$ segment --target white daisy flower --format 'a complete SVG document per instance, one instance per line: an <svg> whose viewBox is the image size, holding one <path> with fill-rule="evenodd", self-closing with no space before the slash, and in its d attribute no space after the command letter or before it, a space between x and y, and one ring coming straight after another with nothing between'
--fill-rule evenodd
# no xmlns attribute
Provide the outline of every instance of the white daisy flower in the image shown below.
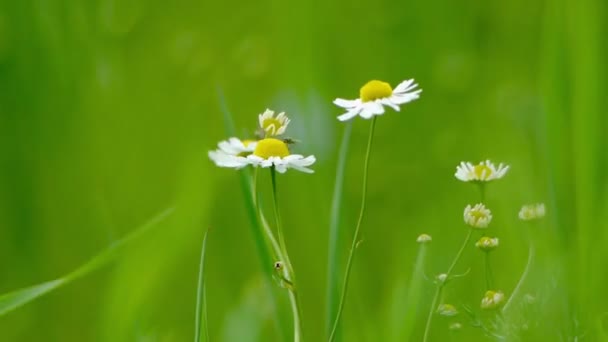
<svg viewBox="0 0 608 342"><path fill-rule="evenodd" d="M502 305L505 299L504 293L502 291L498 291L488 290L482 299L481 304L481 308L487 310L494 309Z"/></svg>
<svg viewBox="0 0 608 342"><path fill-rule="evenodd" d="M256 147L253 152L245 157L229 155L224 154L220 156L220 166L238 169L251 165L255 167L261 167L265 168L274 166L277 172L281 173L285 173L287 169L292 168L307 173L315 172L307 167L311 165L317 160L313 155L306 157L296 154L290 154L287 144L281 140L273 138L265 138L256 142Z"/></svg>
<svg viewBox="0 0 608 342"><path fill-rule="evenodd" d="M384 106L388 106L392 108L396 111L400 111L400 105L410 102L417 99L422 91L421 89L414 90L418 85L411 79L402 82L393 90L389 83L376 80L368 81L360 90L360 98L355 100L347 100L338 98L334 100L334 104L347 110L345 114L338 116L338 120L342 121L346 121L351 119L358 115L365 119L369 119L376 115L382 115L385 111Z"/></svg>
<svg viewBox="0 0 608 342"><path fill-rule="evenodd" d="M465 223L474 228L482 229L488 226L492 219L491 211L485 207L481 202L473 207L470 205L467 206L464 211L464 219Z"/></svg>
<svg viewBox="0 0 608 342"><path fill-rule="evenodd" d="M483 236L485 237L481 237L476 243L475 246L481 250L485 252L489 252L489 251L493 250L499 246L499 239L495 237L493 238L489 238L491 237Z"/></svg>
<svg viewBox="0 0 608 342"><path fill-rule="evenodd" d="M506 174L510 167L501 163L496 167L490 160L486 160L479 163L476 166L469 162L462 162L457 168L455 175L459 180L466 182L473 181L482 182L486 182L502 178Z"/></svg>
<svg viewBox="0 0 608 342"><path fill-rule="evenodd" d="M280 135L284 133L290 121L284 112L279 113L276 117L274 116L275 112L266 108L266 111L258 116L259 120L259 124L262 129L265 133L267 137Z"/></svg>
<svg viewBox="0 0 608 342"><path fill-rule="evenodd" d="M218 149L213 151L209 151L208 156L217 166L235 168L240 164L239 160L245 159L245 157L253 152L257 146L257 142L253 140L243 140L233 137L218 143Z"/></svg>
<svg viewBox="0 0 608 342"><path fill-rule="evenodd" d="M538 203L536 204L524 205L519 212L519 218L524 221L529 221L539 219L545 217L545 207L544 203Z"/></svg>

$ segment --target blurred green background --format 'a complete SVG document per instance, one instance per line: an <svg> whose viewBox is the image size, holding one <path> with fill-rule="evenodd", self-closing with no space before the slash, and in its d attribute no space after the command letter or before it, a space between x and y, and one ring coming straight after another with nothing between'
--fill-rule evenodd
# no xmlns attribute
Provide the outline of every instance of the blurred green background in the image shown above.
<svg viewBox="0 0 608 342"><path fill-rule="evenodd" d="M452 177L460 160L478 161L487 158L513 166L506 178L489 186L487 203L495 215L490 232L501 239L501 246L491 257L498 288L511 293L529 256L527 236L532 235L541 252L525 290L538 298L538 312L525 319L530 328L521 340L603 340L608 330L606 289L608 252L608 156L606 152L607 6L603 0L504 1L265 1L245 2L110 0L84 1L0 0L0 293L63 276L166 207L176 207L174 215L133 244L116 262L45 297L0 318L0 341L191 341L193 334L199 252L205 230L209 228L207 287L210 334L213 341L279 341L272 321L273 309L255 250L237 171L215 168L205 154L227 135L221 105L230 109L238 135L252 136L259 114L267 107L287 112L292 120L288 135L301 140L296 151L317 156L314 176L291 171L278 178L287 243L298 277L306 341L324 341L325 329L328 227L338 148L345 126L335 119L342 112L330 102L336 97L355 98L361 85L374 78L395 84L413 76L424 90L421 98L396 115L392 111L378 120L371 167L368 209L343 321L344 341L383 341L392 321L391 307L411 276L418 247L414 240L421 232L433 235L426 271L429 277L445 270L466 233L461 210L479 199L475 188ZM356 222L368 121L355 120L346 169L342 223L343 260ZM446 295L454 304L478 307L484 288L480 254L471 247L456 271L471 273L450 285ZM483 341L488 339L462 315L453 319L435 319L431 341ZM549 215L533 232L516 218L522 203L546 201ZM434 286L426 281L411 341L420 341ZM455 320L464 323L461 332L450 332L446 326ZM262 182L262 196L269 201L270 185Z"/></svg>

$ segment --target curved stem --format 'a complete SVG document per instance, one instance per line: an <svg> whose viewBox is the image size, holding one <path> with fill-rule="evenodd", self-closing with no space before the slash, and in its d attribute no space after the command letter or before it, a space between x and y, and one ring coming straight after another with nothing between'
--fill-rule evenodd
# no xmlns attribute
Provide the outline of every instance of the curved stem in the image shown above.
<svg viewBox="0 0 608 342"><path fill-rule="evenodd" d="M434 312L444 287L454 269L461 257L463 252L468 244L471 238L473 233L473 229L469 228L467 235L463 243L447 271L445 280L437 285L437 288L427 320L424 333L423 342L426 342L428 338L431 324Z"/></svg>
<svg viewBox="0 0 608 342"><path fill-rule="evenodd" d="M276 179L276 171L274 167L270 168L271 175L273 198L275 218L279 237L279 241L281 252L284 258L285 268L285 272L284 276L291 282L291 286L287 286L294 322L294 342L300 342L302 333L300 308L296 290L295 277L295 273L287 252L283 233L282 232L281 218L279 209Z"/></svg>
<svg viewBox="0 0 608 342"><path fill-rule="evenodd" d="M340 301L330 337L329 338L329 342L333 341L336 335L344 305L349 283L349 279L355 252L358 243L361 224L364 216L366 205L366 198L368 177L369 163L376 121L377 116L374 116L371 124L364 166L361 207L357 224L354 234L349 255L347 262Z"/></svg>
<svg viewBox="0 0 608 342"><path fill-rule="evenodd" d="M527 277L533 261L535 252L532 242L529 247L529 254L525 270L524 271L511 295L503 307L501 311L505 314L512 303L514 298L518 295L521 289L522 285Z"/></svg>

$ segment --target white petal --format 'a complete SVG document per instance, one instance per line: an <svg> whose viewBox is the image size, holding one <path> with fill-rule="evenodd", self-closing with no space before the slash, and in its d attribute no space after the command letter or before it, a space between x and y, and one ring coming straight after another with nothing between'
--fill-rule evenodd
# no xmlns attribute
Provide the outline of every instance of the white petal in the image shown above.
<svg viewBox="0 0 608 342"><path fill-rule="evenodd" d="M353 100L349 100L337 98L337 99L334 100L333 103L340 107L347 109L351 109L356 107L360 105L361 104L361 100L359 99Z"/></svg>
<svg viewBox="0 0 608 342"><path fill-rule="evenodd" d="M419 93L420 95L421 90L418 90L418 91L410 93L398 94L393 94L390 98L391 101L397 104L404 104L410 102L419 98Z"/></svg>
<svg viewBox="0 0 608 342"><path fill-rule="evenodd" d="M400 111L400 107L396 104L389 98L384 98L386 99L381 99L380 102L384 105L388 106L392 108L396 111Z"/></svg>
<svg viewBox="0 0 608 342"><path fill-rule="evenodd" d="M393 90L393 94L398 94L405 93L417 87L418 85L414 83L414 79L410 79L402 82Z"/></svg>
<svg viewBox="0 0 608 342"><path fill-rule="evenodd" d="M360 110L352 110L348 112L337 117L338 120L341 121L347 121L353 118L358 115L359 111Z"/></svg>

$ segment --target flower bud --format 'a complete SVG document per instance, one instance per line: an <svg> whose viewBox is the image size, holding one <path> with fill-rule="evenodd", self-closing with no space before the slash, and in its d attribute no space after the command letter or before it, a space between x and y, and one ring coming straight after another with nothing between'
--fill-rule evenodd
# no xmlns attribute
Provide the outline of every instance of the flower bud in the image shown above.
<svg viewBox="0 0 608 342"><path fill-rule="evenodd" d="M489 238L491 237L484 236L477 241L475 245L476 247L485 252L488 252L494 250L499 244L499 239L495 237L493 238Z"/></svg>
<svg viewBox="0 0 608 342"><path fill-rule="evenodd" d="M432 241L432 237L430 235L426 234L423 234L419 235L416 241L421 244L427 244L431 242Z"/></svg>
<svg viewBox="0 0 608 342"><path fill-rule="evenodd" d="M502 291L498 291L488 290L483 297L480 305L482 309L487 310L495 309L502 305L505 299L504 293Z"/></svg>
<svg viewBox="0 0 608 342"><path fill-rule="evenodd" d="M455 306L451 304L440 304L437 309L437 313L443 316L450 317L457 315L459 313Z"/></svg>

